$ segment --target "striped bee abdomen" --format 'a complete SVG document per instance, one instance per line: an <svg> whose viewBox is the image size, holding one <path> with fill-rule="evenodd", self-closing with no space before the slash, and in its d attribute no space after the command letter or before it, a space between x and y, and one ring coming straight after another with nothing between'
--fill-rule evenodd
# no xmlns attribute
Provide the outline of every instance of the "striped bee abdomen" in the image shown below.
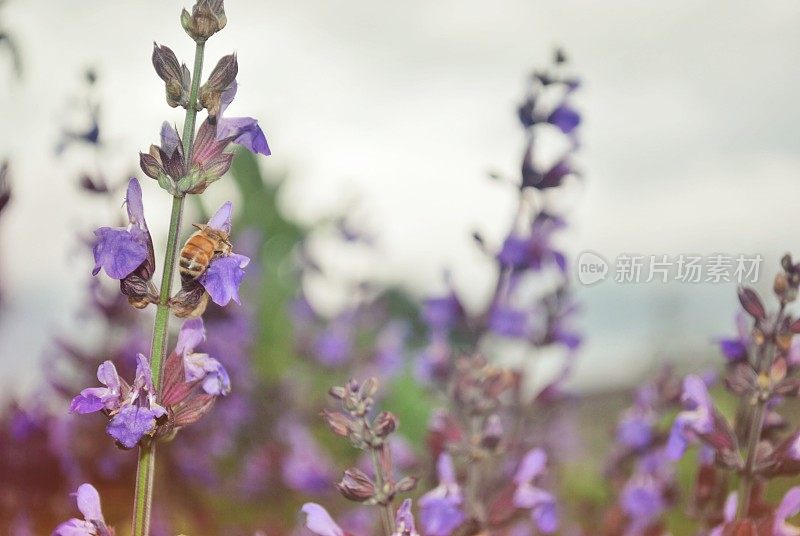
<svg viewBox="0 0 800 536"><path fill-rule="evenodd" d="M215 241L206 236L201 232L196 232L187 241L180 253L179 264L179 271L182 276L190 279L194 279L200 276L207 268L213 256L216 245Z"/></svg>

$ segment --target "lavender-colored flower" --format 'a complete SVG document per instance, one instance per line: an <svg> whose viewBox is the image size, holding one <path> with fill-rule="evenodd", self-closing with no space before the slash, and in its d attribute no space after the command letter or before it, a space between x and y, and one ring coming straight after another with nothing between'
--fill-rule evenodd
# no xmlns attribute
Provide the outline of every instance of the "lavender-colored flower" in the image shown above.
<svg viewBox="0 0 800 536"><path fill-rule="evenodd" d="M70 405L70 412L74 413L83 414L92 413L104 409L112 412L118 409L122 402L122 384L120 378L114 365L111 361L105 361L98 367L97 378L105 387L84 389L80 394L73 399Z"/></svg>
<svg viewBox="0 0 800 536"><path fill-rule="evenodd" d="M115 415L107 425L106 432L125 449L133 449L145 435L149 434L155 429L156 423L157 413L151 409L134 405L128 405Z"/></svg>
<svg viewBox="0 0 800 536"><path fill-rule="evenodd" d="M151 276L153 269L154 259L152 241L144 219L141 188L138 181L134 178L129 181L126 200L129 225L124 228L101 227L94 232L96 239L93 249L95 264L92 274L96 275L103 268L108 276L120 281L147 263L148 272Z"/></svg>
<svg viewBox="0 0 800 536"><path fill-rule="evenodd" d="M494 307L490 315L489 322L489 328L495 333L499 335L514 338L526 338L530 336L531 327L529 313L526 311L507 306L501 306L499 305Z"/></svg>
<svg viewBox="0 0 800 536"><path fill-rule="evenodd" d="M464 314L464 310L456 294L452 291L444 296L426 299L423 305L423 318L428 326L433 330L439 329L446 330L451 329L457 325L463 318Z"/></svg>
<svg viewBox="0 0 800 536"><path fill-rule="evenodd" d="M714 413L713 402L702 379L694 374L685 378L683 386L682 400L685 410L678 414L674 422L666 448L667 455L675 460L679 459L683 454L688 446L688 442L694 440L697 434L709 434L714 428Z"/></svg>
<svg viewBox="0 0 800 536"><path fill-rule="evenodd" d="M666 507L662 488L659 481L651 475L643 474L636 474L626 484L621 495L620 501L623 511L630 517L632 526L641 529L646 527L662 514Z"/></svg>
<svg viewBox="0 0 800 536"><path fill-rule="evenodd" d="M800 513L800 486L795 486L787 491L777 509L775 513L775 518L773 528L773 536L796 536L800 535L800 527L798 527L788 524L787 520Z"/></svg>
<svg viewBox="0 0 800 536"><path fill-rule="evenodd" d="M545 534L550 534L556 531L558 527L558 517L557 508L554 496L548 492L538 487L534 483L545 472L547 461L546 453L541 449L533 449L525 455L514 477L514 482L517 486L513 498L514 505L518 508L530 510L532 519L540 531Z"/></svg>
<svg viewBox="0 0 800 536"><path fill-rule="evenodd" d="M626 411L617 426L616 433L616 439L619 444L628 449L635 450L640 450L650 445L654 437L654 416L651 412L635 407Z"/></svg>
<svg viewBox="0 0 800 536"><path fill-rule="evenodd" d="M239 304L241 304L238 291L245 274L244 268L249 264L250 260L247 256L231 253L231 254L213 259L206 270L198 279L199 283L204 287L213 301L220 306L225 306L232 300ZM222 232L226 234L230 233L232 225L232 206L231 202L225 202L208 222L208 227Z"/></svg>
<svg viewBox="0 0 800 536"><path fill-rule="evenodd" d="M228 373L219 361L204 353L195 352L196 348L205 341L205 330L202 318L195 318L184 322L179 334L176 350L183 358L186 382L201 381L202 387L207 394L214 396L223 396L229 394L231 389L230 379Z"/></svg>
<svg viewBox="0 0 800 536"><path fill-rule="evenodd" d="M735 492L730 493L725 502L723 510L723 522L719 525L715 527L709 532L709 536L723 536L726 523L730 523L735 520L738 501L738 494ZM775 534L780 534L779 532L775 532ZM800 533L799 531L795 536Z"/></svg>
<svg viewBox="0 0 800 536"><path fill-rule="evenodd" d="M332 518L325 508L315 503L305 503L302 507L301 511L306 515L305 525L310 531L319 536L345 536L344 532Z"/></svg>
<svg viewBox="0 0 800 536"><path fill-rule="evenodd" d="M416 531L414 518L411 509L412 503L411 499L405 499L397 511L395 524L396 526L396 530L393 536L419 536L419 533Z"/></svg>
<svg viewBox="0 0 800 536"><path fill-rule="evenodd" d="M580 123L581 119L580 114L568 104L564 103L554 109L547 118L547 122L552 124L560 129L565 134L571 134L577 127Z"/></svg>
<svg viewBox="0 0 800 536"><path fill-rule="evenodd" d="M736 315L737 333L737 337L718 339L719 347L727 361L731 363L742 361L747 359L748 350L751 340L750 332L748 324L749 318L742 311Z"/></svg>
<svg viewBox="0 0 800 536"><path fill-rule="evenodd" d="M314 342L314 355L319 362L324 365L330 367L341 365L352 357L353 315L349 311L340 315L331 322L318 336Z"/></svg>
<svg viewBox="0 0 800 536"><path fill-rule="evenodd" d="M333 465L330 459L319 447L317 443L308 431L302 426L296 423L284 422L281 426L283 435L289 447L289 451L284 459L281 466L284 483L292 489L308 494L319 494L331 490L334 476Z"/></svg>
<svg viewBox="0 0 800 536"><path fill-rule="evenodd" d="M234 143L240 145L255 154L261 154L268 157L271 153L266 138L256 119L249 117L224 117L224 112L235 96L238 86L235 80L228 89L222 93L220 117L217 123L217 140L229 138Z"/></svg>
<svg viewBox="0 0 800 536"><path fill-rule="evenodd" d="M448 536L465 521L465 515L462 509L463 498L460 487L457 482L452 460L448 454L441 454L437 463L437 472L439 480L439 485L419 498L420 512L420 521L426 536Z"/></svg>
<svg viewBox="0 0 800 536"><path fill-rule="evenodd" d="M54 531L52 536L113 536L113 530L107 527L101 510L100 499L98 492L91 484L85 483L79 486L75 494L79 511L83 514L84 519L73 518L59 525Z"/></svg>

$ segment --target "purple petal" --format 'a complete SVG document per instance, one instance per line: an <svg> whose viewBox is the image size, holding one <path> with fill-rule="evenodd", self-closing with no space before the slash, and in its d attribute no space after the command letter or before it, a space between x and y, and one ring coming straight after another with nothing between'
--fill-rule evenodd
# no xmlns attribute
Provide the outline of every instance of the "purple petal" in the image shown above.
<svg viewBox="0 0 800 536"><path fill-rule="evenodd" d="M131 178L128 185L126 197L126 203L129 220L130 223L145 231L147 228L144 216L144 211L142 197L142 191L139 182L136 178Z"/></svg>
<svg viewBox="0 0 800 536"><path fill-rule="evenodd" d="M452 292L444 297L430 298L425 301L423 307L423 317L425 321L431 329L451 329L460 321L464 313L463 308L456 294Z"/></svg>
<svg viewBox="0 0 800 536"><path fill-rule="evenodd" d="M777 519L786 520L800 513L800 486L796 486L787 491L777 509L775 514Z"/></svg>
<svg viewBox="0 0 800 536"><path fill-rule="evenodd" d="M448 454L441 454L438 459L437 464L437 473L440 484L441 484L447 487L457 486L457 482L452 459Z"/></svg>
<svg viewBox="0 0 800 536"><path fill-rule="evenodd" d="M532 517L540 532L544 534L553 534L558 528L558 510L554 499L552 501L539 504L539 505L532 510Z"/></svg>
<svg viewBox="0 0 800 536"><path fill-rule="evenodd" d="M152 379L152 373L149 361L142 353L138 353L136 357L137 364L136 371L136 383L147 390L148 392L153 393L154 389Z"/></svg>
<svg viewBox="0 0 800 536"><path fill-rule="evenodd" d="M202 317L191 319L184 322L180 330L175 350L179 355L185 356L191 353L206 340L206 333Z"/></svg>
<svg viewBox="0 0 800 536"><path fill-rule="evenodd" d="M133 405L124 408L109 422L105 432L126 449L131 449L135 447L143 436L151 432L155 426L156 413L149 409Z"/></svg>
<svg viewBox="0 0 800 536"><path fill-rule="evenodd" d="M517 487L513 497L513 503L517 508L528 509L532 509L543 503L554 501L553 495L537 487L526 483Z"/></svg>
<svg viewBox="0 0 800 536"><path fill-rule="evenodd" d="M516 338L526 338L529 334L529 317L527 311L513 309L509 307L504 307L498 306L493 309L489 321L489 326L492 331L499 335Z"/></svg>
<svg viewBox="0 0 800 536"><path fill-rule="evenodd" d="M420 522L423 528L423 533L427 536L450 536L454 530L464 522L465 516L461 508L460 501L453 497L448 496L440 497L425 495L420 500Z"/></svg>
<svg viewBox="0 0 800 536"><path fill-rule="evenodd" d="M261 154L268 157L271 153L266 137L255 118L247 117L223 118L218 121L217 134L217 139L232 138L233 143L240 145L255 154Z"/></svg>
<svg viewBox="0 0 800 536"><path fill-rule="evenodd" d="M161 142L161 148L168 157L172 156L176 149L181 146L181 141L177 130L167 122L165 121L162 125L160 134Z"/></svg>
<svg viewBox="0 0 800 536"><path fill-rule="evenodd" d="M230 234L232 227L232 203L229 201L223 204L207 223L207 225L213 229Z"/></svg>
<svg viewBox="0 0 800 536"><path fill-rule="evenodd" d="M97 373L97 377L101 384L105 385L110 390L115 393L119 393L121 384L118 373L113 362L107 360L98 367Z"/></svg>
<svg viewBox="0 0 800 536"><path fill-rule="evenodd" d="M147 258L146 234L134 227L130 230L119 228L102 227L94 231L96 239L93 249L95 264L92 274L96 275L102 267L110 278L119 280L123 279L139 267Z"/></svg>
<svg viewBox="0 0 800 536"><path fill-rule="evenodd" d="M548 118L548 122L556 126L565 134L570 134L580 123L581 118L579 114L567 104L562 104L553 111Z"/></svg>
<svg viewBox="0 0 800 536"><path fill-rule="evenodd" d="M235 79L228 88L224 90L221 95L220 106L220 115L223 115L227 108L233 100L238 90L238 83Z"/></svg>
<svg viewBox="0 0 800 536"><path fill-rule="evenodd" d="M105 408L100 392L107 391L103 388L84 389L79 395L74 397L70 404L69 413L87 414L99 411Z"/></svg>
<svg viewBox="0 0 800 536"><path fill-rule="evenodd" d="M411 509L412 503L411 499L405 499L397 511L396 516L397 533L402 534L408 533L413 534L416 532L414 518Z"/></svg>
<svg viewBox="0 0 800 536"><path fill-rule="evenodd" d="M528 452L523 459L514 478L514 482L518 484L522 484L530 482L543 473L547 462L547 456L543 449L533 449Z"/></svg>
<svg viewBox="0 0 800 536"><path fill-rule="evenodd" d="M323 507L315 503L305 503L300 511L306 514L305 526L311 531L319 536L344 536L344 532L335 522Z"/></svg>
<svg viewBox="0 0 800 536"><path fill-rule="evenodd" d="M727 360L732 362L744 360L747 356L747 345L742 340L736 339L721 339L719 341L720 349Z"/></svg>
<svg viewBox="0 0 800 536"><path fill-rule="evenodd" d="M237 254L232 254L226 257L220 257L213 261L199 279L201 283L215 303L221 306L225 306L232 300L240 304L238 289L245 274L244 268L249 264L250 258Z"/></svg>
<svg viewBox="0 0 800 536"><path fill-rule="evenodd" d="M95 524L75 518L73 518L59 525L52 534L52 536L96 536L97 534Z"/></svg>
<svg viewBox="0 0 800 536"><path fill-rule="evenodd" d="M682 457L686 450L688 445L687 441L684 436L682 423L676 420L671 429L670 435L666 446L665 447L665 452L668 458L675 461L679 460Z"/></svg>
<svg viewBox="0 0 800 536"><path fill-rule="evenodd" d="M78 508L84 516L87 521L96 521L105 522L102 514L99 494L91 484L85 483L78 487L76 494Z"/></svg>

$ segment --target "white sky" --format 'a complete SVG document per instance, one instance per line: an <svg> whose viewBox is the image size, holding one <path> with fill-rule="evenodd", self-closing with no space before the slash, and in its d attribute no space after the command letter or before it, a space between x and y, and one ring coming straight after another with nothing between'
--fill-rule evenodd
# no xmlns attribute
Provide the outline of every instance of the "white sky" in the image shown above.
<svg viewBox="0 0 800 536"><path fill-rule="evenodd" d="M800 162L797 52L800 48L800 3L789 1L653 1L409 0L402 2L303 0L289 2L228 0L228 27L206 47L210 62L235 49L240 63L240 91L231 113L258 117L275 153L263 166L292 173L285 206L301 218L334 213L356 200L358 219L379 237L380 253L369 268L384 278L403 280L421 293L440 288L442 269L452 266L456 283L475 304L485 292L492 274L468 237L474 228L497 240L507 225L511 193L484 179L486 169L516 170L521 142L513 111L529 68L546 63L553 45L563 44L586 83L577 101L585 116L581 165L587 179L574 208L573 252L589 248L611 259L619 253L761 253L768 261L796 247ZM167 44L189 63L192 46L179 27L177 16L184 2L157 0L10 0L0 13L0 20L16 37L25 57L25 80L0 86L0 153L13 159L15 201L0 225L0 264L8 302L0 320L0 382L15 391L31 386L35 362L56 326L63 325L80 296L84 258L67 261L76 225L108 221L109 213L77 194L73 179L79 159L57 160L52 153L65 104L79 87L81 69L91 65L99 70L112 166L122 175L135 164L137 152L155 141L162 120L180 121L180 114L162 103L163 87L149 65L152 41ZM608 283L582 290L589 343L578 372L578 383L600 385L628 380L644 372L658 357L688 357L687 351L709 352L709 339L727 326L735 304L734 286L640 285L621 287ZM151 183L145 192L148 220L157 233L168 202ZM624 373L607 374L609 360L623 364ZM215 199L225 197L224 187L215 187Z"/></svg>

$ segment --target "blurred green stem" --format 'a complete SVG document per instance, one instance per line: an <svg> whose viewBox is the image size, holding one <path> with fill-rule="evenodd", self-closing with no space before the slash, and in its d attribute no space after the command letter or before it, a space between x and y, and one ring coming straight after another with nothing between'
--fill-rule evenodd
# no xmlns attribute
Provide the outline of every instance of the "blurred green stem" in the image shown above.
<svg viewBox="0 0 800 536"><path fill-rule="evenodd" d="M392 466L384 462L383 457L389 455L388 446L384 444L379 447L371 448L371 455L376 482L376 487L381 495L383 494L387 479L384 473L384 466ZM385 504L378 504L385 536L391 536L395 531L394 518L390 502Z"/></svg>
<svg viewBox="0 0 800 536"><path fill-rule="evenodd" d="M153 383L158 393L161 389L162 364L166 356L170 310L169 304L183 210L183 197L174 197L173 202L159 298L154 325L151 352L151 368ZM132 532L134 536L145 536L149 535L155 465L155 441L140 446L138 462ZM182 139L184 158L187 163L191 161L191 153L194 139L197 110L197 95L202 72L204 49L204 43L198 43L196 47L191 90L186 112Z"/></svg>

